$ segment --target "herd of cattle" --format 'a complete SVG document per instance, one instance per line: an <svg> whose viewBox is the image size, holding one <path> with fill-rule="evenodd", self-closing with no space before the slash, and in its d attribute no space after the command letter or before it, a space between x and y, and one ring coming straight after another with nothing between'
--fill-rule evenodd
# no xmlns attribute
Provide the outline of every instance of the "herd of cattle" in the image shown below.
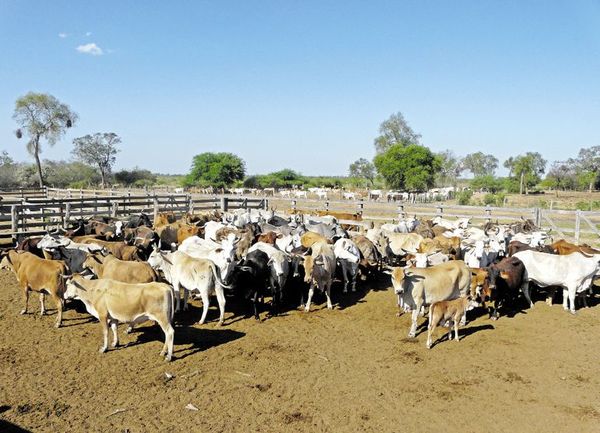
<svg viewBox="0 0 600 433"><path fill-rule="evenodd" d="M23 295L24 307L20 314L27 314L30 291L39 293L42 316L45 311L45 296L49 295L57 306L56 326L60 327L65 300L78 299L99 322L103 331L102 353L108 349L109 327L113 335L112 348L118 345L117 324L128 323L128 329L147 320L154 320L166 334L161 356L172 359L174 334L173 321L175 312L188 309L188 292L196 292L202 300L203 309L199 324L205 323L211 296L216 295L219 312L218 324L223 325L227 297L247 302L256 320L265 296L271 297L270 314L277 315L285 301L309 311L315 289L325 294L328 309L333 308L331 288L335 279L341 281L342 292L357 291L357 281L372 282L384 273L389 274L398 300L399 314L410 311L413 317L408 337L415 337L419 315L429 306L429 333L426 347L432 346L432 333L438 324L454 324L455 337L458 341L458 324L466 322L466 311L478 305L486 309L493 320L503 312L518 309L521 294L532 307L529 284L546 289L549 304L557 287L563 288L563 307L574 314L576 295L582 295L584 302L591 291L593 278L600 272L600 251L586 245L578 246L562 240L552 243L548 235L526 220L511 224L488 223L482 227L474 227L465 217L452 221L439 217L428 220L408 219L376 228L342 224L347 216L331 212L326 216L294 215L286 219L269 211L241 210L232 213L208 212L176 218L173 214L160 214L153 223L145 213L124 221L108 218L79 220L73 226L43 236L22 239L16 247L0 251L0 267L14 272Z"/></svg>

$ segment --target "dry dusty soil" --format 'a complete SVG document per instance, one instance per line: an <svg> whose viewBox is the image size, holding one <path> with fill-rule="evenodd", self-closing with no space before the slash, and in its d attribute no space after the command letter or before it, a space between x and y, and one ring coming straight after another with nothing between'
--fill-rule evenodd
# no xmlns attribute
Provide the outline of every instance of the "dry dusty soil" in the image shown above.
<svg viewBox="0 0 600 433"><path fill-rule="evenodd" d="M100 355L97 351L101 342L99 325L74 305L65 313L64 328L54 329L55 310L48 316L18 315L21 303L13 274L0 271L0 431L69 432L407 432L600 432L600 305L580 311L573 317L557 305L549 307L539 297L534 308L494 322L472 314L459 342L442 341L427 351L423 329L416 339L406 339L410 317L396 317L395 298L386 280L356 294L342 296L336 286L333 311L326 310L321 296L310 314L292 310L274 319L262 315L261 323L239 314L247 309L229 304L225 327L215 328L216 309L211 308L207 325L193 324L200 316L199 300L188 313L176 316L175 361L166 364L159 356L163 334L152 322L121 338L125 346ZM35 313L40 311L36 296L29 301ZM189 403L199 410L185 409Z"/></svg>

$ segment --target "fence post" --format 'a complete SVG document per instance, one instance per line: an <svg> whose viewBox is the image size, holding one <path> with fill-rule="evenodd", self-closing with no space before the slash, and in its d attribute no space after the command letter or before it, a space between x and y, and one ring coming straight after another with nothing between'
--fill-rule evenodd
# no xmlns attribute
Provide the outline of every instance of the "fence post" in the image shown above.
<svg viewBox="0 0 600 433"><path fill-rule="evenodd" d="M17 205L12 205L11 208L11 230L13 233L18 232L18 222Z"/></svg>
<svg viewBox="0 0 600 433"><path fill-rule="evenodd" d="M267 198L265 197L263 200L264 207L263 207L265 211L268 211L268 204L269 202Z"/></svg>
<svg viewBox="0 0 600 433"><path fill-rule="evenodd" d="M292 213L295 214L296 214L297 199L296 201L296 199L292 199L291 201L291 205Z"/></svg>
<svg viewBox="0 0 600 433"><path fill-rule="evenodd" d="M114 218L116 218L118 214L118 203L119 202L115 201L111 203L111 216Z"/></svg>
<svg viewBox="0 0 600 433"><path fill-rule="evenodd" d="M66 228L70 219L71 209L71 203L67 202L66 204L65 202L65 210L63 223L63 227Z"/></svg>
<svg viewBox="0 0 600 433"><path fill-rule="evenodd" d="M443 214L443 205L437 205L437 216L442 216Z"/></svg>
<svg viewBox="0 0 600 433"><path fill-rule="evenodd" d="M397 207L397 211L399 220L403 220L406 217L406 213L404 209L404 205L401 203L399 203Z"/></svg>
<svg viewBox="0 0 600 433"><path fill-rule="evenodd" d="M325 208L326 212L329 212L329 200L326 200L325 204Z"/></svg>
<svg viewBox="0 0 600 433"><path fill-rule="evenodd" d="M491 209L488 204L485 209L486 215L486 222L490 223L492 218L491 213Z"/></svg>
<svg viewBox="0 0 600 433"><path fill-rule="evenodd" d="M193 198L191 194L189 194L188 197L188 213L193 214L194 211L194 207Z"/></svg>
<svg viewBox="0 0 600 433"><path fill-rule="evenodd" d="M362 198L358 204L358 208L357 210L358 214L362 215L364 211L364 202Z"/></svg>
<svg viewBox="0 0 600 433"><path fill-rule="evenodd" d="M579 210L576 211L575 228L575 240L578 244L579 243L580 235L580 227L581 211Z"/></svg>
<svg viewBox="0 0 600 433"><path fill-rule="evenodd" d="M153 202L153 208L154 221L157 221L158 217L159 209L159 203L157 197L154 197Z"/></svg>
<svg viewBox="0 0 600 433"><path fill-rule="evenodd" d="M44 186L44 192L45 198L48 198L48 186Z"/></svg>
<svg viewBox="0 0 600 433"><path fill-rule="evenodd" d="M228 207L229 201L227 197L223 196L221 198L221 211L226 212L228 211Z"/></svg>

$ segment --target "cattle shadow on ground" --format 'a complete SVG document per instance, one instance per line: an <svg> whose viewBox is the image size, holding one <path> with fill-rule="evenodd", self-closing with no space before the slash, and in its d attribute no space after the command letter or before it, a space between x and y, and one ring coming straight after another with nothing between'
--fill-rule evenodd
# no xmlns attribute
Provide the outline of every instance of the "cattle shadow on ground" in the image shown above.
<svg viewBox="0 0 600 433"><path fill-rule="evenodd" d="M0 432L5 433L29 433L32 431L23 428L6 420L0 419ZM3 404L0 408L0 413L8 411L12 407Z"/></svg>
<svg viewBox="0 0 600 433"><path fill-rule="evenodd" d="M174 341L174 359L182 359L193 354L234 341L245 336L245 333L228 329L214 329L200 328L185 326L187 327L176 327ZM165 335L159 325L136 328L137 333L135 341L126 345L129 346L143 344L156 341L164 342ZM179 347L186 344L189 347Z"/></svg>

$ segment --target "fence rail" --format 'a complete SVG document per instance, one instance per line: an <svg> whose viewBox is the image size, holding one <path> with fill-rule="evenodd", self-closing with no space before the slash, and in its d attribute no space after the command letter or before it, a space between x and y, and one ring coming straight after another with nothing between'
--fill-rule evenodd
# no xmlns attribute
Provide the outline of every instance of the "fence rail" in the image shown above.
<svg viewBox="0 0 600 433"><path fill-rule="evenodd" d="M335 201L311 199L285 199L261 197L253 197L177 194L156 193L134 194L118 191L119 195L112 195L116 191L106 190L110 194L100 195L100 190L62 190L46 188L46 196L36 195L41 189L0 190L3 199L0 203L0 239L13 238L18 234L30 234L42 232L57 225L66 225L75 218L105 215L105 216L122 217L141 212L147 213L154 217L160 212L173 212L178 215L208 210L230 211L237 209L268 209L270 204L279 213L289 213L295 211L313 212L317 210L333 212L360 213L365 221L390 221L411 216L431 218L437 216L452 218L462 217L471 218L473 223L483 223L496 220L501 223L509 223L522 218L533 220L537 226L551 230L559 236L576 241L583 241L600 245L600 212L553 210L534 208L485 207L397 202L365 201Z"/></svg>

